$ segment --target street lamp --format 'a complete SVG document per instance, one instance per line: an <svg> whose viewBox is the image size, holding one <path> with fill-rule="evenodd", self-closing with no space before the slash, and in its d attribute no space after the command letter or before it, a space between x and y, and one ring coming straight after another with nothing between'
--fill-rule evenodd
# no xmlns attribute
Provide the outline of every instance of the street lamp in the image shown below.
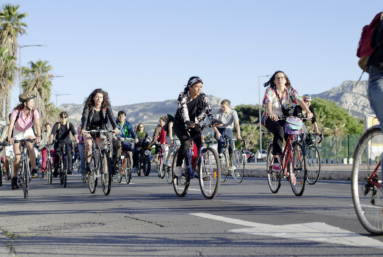
<svg viewBox="0 0 383 257"><path fill-rule="evenodd" d="M259 123L260 139L260 152L262 155L262 139L261 122L261 99L260 82L260 78L263 77L269 77L272 75L267 75L263 76L259 76L258 78L259 94Z"/></svg>
<svg viewBox="0 0 383 257"><path fill-rule="evenodd" d="M35 46L38 47L47 46L45 45L18 45L19 49L19 69L20 83L19 81L20 94L22 94L22 84L21 86L22 82L21 66L21 48L27 47L31 47Z"/></svg>
<svg viewBox="0 0 383 257"><path fill-rule="evenodd" d="M57 98L58 96L67 95L73 95L71 94L55 94L56 96L56 109L58 107L57 104Z"/></svg>

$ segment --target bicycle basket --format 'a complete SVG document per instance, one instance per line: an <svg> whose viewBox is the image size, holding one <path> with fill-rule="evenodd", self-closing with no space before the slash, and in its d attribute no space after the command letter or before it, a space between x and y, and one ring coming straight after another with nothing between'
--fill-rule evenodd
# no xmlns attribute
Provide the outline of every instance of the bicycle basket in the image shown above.
<svg viewBox="0 0 383 257"><path fill-rule="evenodd" d="M289 117L286 119L285 128L285 133L291 135L296 135L301 134L302 123L301 119L293 117Z"/></svg>
<svg viewBox="0 0 383 257"><path fill-rule="evenodd" d="M314 135L310 133L306 135L305 143L308 145L313 145L315 142L315 135Z"/></svg>

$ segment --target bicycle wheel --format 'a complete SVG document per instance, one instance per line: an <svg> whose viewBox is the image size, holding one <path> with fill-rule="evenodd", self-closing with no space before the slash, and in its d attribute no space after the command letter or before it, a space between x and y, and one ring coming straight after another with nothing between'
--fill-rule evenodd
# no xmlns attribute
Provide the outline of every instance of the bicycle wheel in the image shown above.
<svg viewBox="0 0 383 257"><path fill-rule="evenodd" d="M163 165L162 161L162 158L163 157L159 158L157 166L158 166L158 170L159 176L162 180L165 176L165 174Z"/></svg>
<svg viewBox="0 0 383 257"><path fill-rule="evenodd" d="M109 195L109 194L111 190L111 183L112 179L111 170L111 164L109 154L105 149L101 155L101 179L102 187L104 194L105 195Z"/></svg>
<svg viewBox="0 0 383 257"><path fill-rule="evenodd" d="M190 173L189 169L185 164L185 162L184 161L181 167L182 171L182 175L181 178L176 179L175 175L172 172L173 176L172 178L173 182L173 187L175 192L178 197L183 197L187 194L190 183ZM173 171L176 166L177 158L178 153L178 149L173 159L172 165L172 169ZM178 179L178 184L177 182Z"/></svg>
<svg viewBox="0 0 383 257"><path fill-rule="evenodd" d="M97 180L98 180L97 176L98 170L100 166L99 163L98 154L95 152L91 159L90 166L91 171L89 175L88 173L88 186L91 193L93 194L96 192L97 186Z"/></svg>
<svg viewBox="0 0 383 257"><path fill-rule="evenodd" d="M380 129L374 127L367 130L362 136L357 145L353 156L354 160L352 172L352 195L355 211L360 222L366 230L373 234L382 235L383 233L383 209L381 188L376 187L381 183L380 181L382 176L380 164L382 151L379 146L383 144L383 134ZM372 174L377 167L377 171L374 177L371 177ZM370 178L374 184L371 183Z"/></svg>
<svg viewBox="0 0 383 257"><path fill-rule="evenodd" d="M289 179L291 187L293 191L296 196L300 196L302 195L304 191L307 178L307 170L305 152L303 146L298 142L294 142L292 146L293 148L293 159L289 161L288 165Z"/></svg>
<svg viewBox="0 0 383 257"><path fill-rule="evenodd" d="M171 166L166 166L166 170L165 173L166 179L169 184L172 184L173 180L172 179L173 174L172 176L172 170Z"/></svg>
<svg viewBox="0 0 383 257"><path fill-rule="evenodd" d="M2 182L3 170L3 164L0 163L0 186L2 186Z"/></svg>
<svg viewBox="0 0 383 257"><path fill-rule="evenodd" d="M25 198L28 202L29 194L29 176L30 172L29 170L29 166L27 162L27 160L24 161L24 167L23 180L23 184L24 200Z"/></svg>
<svg viewBox="0 0 383 257"><path fill-rule="evenodd" d="M307 174L307 180L308 184L313 185L316 183L319 177L321 169L321 159L319 150L314 146L309 146L309 147L306 153Z"/></svg>
<svg viewBox="0 0 383 257"><path fill-rule="evenodd" d="M199 162L199 178L200 188L203 195L206 199L213 199L217 195L219 188L221 180L220 181L221 175L221 167L217 153L212 147L208 147L204 149L203 148L201 158Z"/></svg>
<svg viewBox="0 0 383 257"><path fill-rule="evenodd" d="M67 159L66 155L63 159L61 173L60 178L61 182L61 186L65 188L66 188L67 182Z"/></svg>
<svg viewBox="0 0 383 257"><path fill-rule="evenodd" d="M273 156L273 146L271 145L269 145L267 149L267 158L266 156L267 161L266 168L267 172L268 184L270 189L272 193L276 193L278 192L281 185L282 177L283 172L281 172L273 171L272 168L274 159Z"/></svg>
<svg viewBox="0 0 383 257"><path fill-rule="evenodd" d="M151 167L150 160L149 156L145 156L144 159L144 165L143 172L145 176L148 176L150 173Z"/></svg>
<svg viewBox="0 0 383 257"><path fill-rule="evenodd" d="M116 169L115 167L116 171L116 174L118 183L121 183L123 175L122 172L124 168L122 165L122 161L121 158L118 162Z"/></svg>
<svg viewBox="0 0 383 257"><path fill-rule="evenodd" d="M242 182L244 178L245 168L245 159L242 153L242 151L236 150L233 153L233 161L232 166L234 170L233 172L233 176L237 183L241 183Z"/></svg>
<svg viewBox="0 0 383 257"><path fill-rule="evenodd" d="M228 160L227 156L226 151L224 151L221 156L222 157L218 159L221 167L221 173L220 180L221 182L225 182L227 178L228 172Z"/></svg>
<svg viewBox="0 0 383 257"><path fill-rule="evenodd" d="M126 160L125 163L125 179L127 184L129 184L131 180L132 164L132 159L130 154L128 153L126 158L124 159Z"/></svg>
<svg viewBox="0 0 383 257"><path fill-rule="evenodd" d="M46 162L46 169L45 169L47 177L47 184L52 184L52 176L51 161L48 159Z"/></svg>

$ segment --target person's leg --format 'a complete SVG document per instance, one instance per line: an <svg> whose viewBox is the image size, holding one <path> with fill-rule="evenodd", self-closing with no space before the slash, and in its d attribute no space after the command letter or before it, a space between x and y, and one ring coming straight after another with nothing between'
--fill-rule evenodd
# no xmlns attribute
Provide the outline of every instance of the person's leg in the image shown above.
<svg viewBox="0 0 383 257"><path fill-rule="evenodd" d="M10 176L9 167L9 158L5 156L4 157L4 163L6 174L5 173L6 177L6 180L9 180Z"/></svg>
<svg viewBox="0 0 383 257"><path fill-rule="evenodd" d="M71 146L70 148L71 143L66 143L66 148L68 160L68 174L71 175L72 173L73 168L72 165L72 151Z"/></svg>
<svg viewBox="0 0 383 257"><path fill-rule="evenodd" d="M14 143L13 145L14 155L15 153L14 166L14 172L11 185L12 189L12 190L16 190L20 188L17 185L17 174L20 167L21 152L20 149L20 143Z"/></svg>
<svg viewBox="0 0 383 257"><path fill-rule="evenodd" d="M140 147L135 146L133 153L133 166L134 168L138 168L139 164L138 156L139 156Z"/></svg>
<svg viewBox="0 0 383 257"><path fill-rule="evenodd" d="M45 147L44 150L43 148L41 152L42 158L42 163L41 167L42 173L45 173L46 172L45 168L46 170L47 153L47 149Z"/></svg>
<svg viewBox="0 0 383 257"><path fill-rule="evenodd" d="M79 143L78 146L79 151L80 155L81 163L81 174L85 174L85 166L86 160L85 151L85 147L84 143Z"/></svg>
<svg viewBox="0 0 383 257"><path fill-rule="evenodd" d="M179 126L178 123L175 123L173 127L175 133L180 141L181 144L178 151L176 167L174 170L174 174L178 177L182 175L181 172L181 167L182 163L187 151L190 146L189 136L183 126Z"/></svg>
<svg viewBox="0 0 383 257"><path fill-rule="evenodd" d="M218 150L218 154L221 155L223 153L224 149L225 142L224 137L225 133L225 129L219 129L218 127L218 131L219 131L221 135L218 141L217 140L218 145L217 150ZM216 135L215 136L216 138Z"/></svg>
<svg viewBox="0 0 383 257"><path fill-rule="evenodd" d="M55 143L54 146L54 151L53 155L54 157L53 161L54 165L54 169L53 176L56 177L58 176L58 172L60 163L60 149L61 151L59 143Z"/></svg>
<svg viewBox="0 0 383 257"><path fill-rule="evenodd" d="M381 125L382 132L383 130L383 103L382 99L383 93L383 69L373 66L371 66L369 70L369 77L367 93L369 101L370 101L371 107L375 113Z"/></svg>
<svg viewBox="0 0 383 257"><path fill-rule="evenodd" d="M36 159L36 157L34 149L34 143L28 142L26 143L29 155L30 162L32 170L32 177L35 178L37 177Z"/></svg>
<svg viewBox="0 0 383 257"><path fill-rule="evenodd" d="M285 138L284 123L283 121L272 121L271 119L267 119L266 124L266 128L274 135L273 142L273 147L274 163L279 163L279 159L282 155L283 139Z"/></svg>
<svg viewBox="0 0 383 257"><path fill-rule="evenodd" d="M83 137L84 142L85 146L85 150L86 166L86 172L89 173L90 173L90 165L92 153L92 137L87 133L85 133Z"/></svg>

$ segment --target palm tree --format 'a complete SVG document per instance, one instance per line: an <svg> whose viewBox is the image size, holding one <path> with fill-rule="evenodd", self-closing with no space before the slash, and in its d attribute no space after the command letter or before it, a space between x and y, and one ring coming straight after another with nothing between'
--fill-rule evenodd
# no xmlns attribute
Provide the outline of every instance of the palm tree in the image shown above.
<svg viewBox="0 0 383 257"><path fill-rule="evenodd" d="M14 59L15 61L15 57L8 55L8 48L4 47L0 45L0 119L4 119L5 118L4 113L4 97L10 90L9 85L13 85L13 80L14 82L13 75L16 73L14 72L16 69L15 64Z"/></svg>
<svg viewBox="0 0 383 257"><path fill-rule="evenodd" d="M37 97L35 101L35 108L39 111L40 115L41 125L48 121L48 116L47 118L45 107L48 103L51 95L52 82L51 81L54 76L50 73L54 68L45 61L40 60L35 63L29 61L30 67L23 67L22 69L23 77L27 78L22 83L23 90L37 93Z"/></svg>
<svg viewBox="0 0 383 257"><path fill-rule="evenodd" d="M7 54L14 57L14 62L16 65L17 49L18 45L17 41L17 37L20 35L26 34L25 28L27 27L27 24L21 21L24 18L29 14L25 13L19 13L18 10L20 5L5 4L2 11L0 11L0 45L7 47L9 50ZM12 77L11 83L7 83L8 91L7 89L6 106L6 113L11 113L11 92L10 88L13 86L14 82L16 76L14 75ZM11 72L14 74L15 69ZM8 114L6 118L8 121Z"/></svg>

